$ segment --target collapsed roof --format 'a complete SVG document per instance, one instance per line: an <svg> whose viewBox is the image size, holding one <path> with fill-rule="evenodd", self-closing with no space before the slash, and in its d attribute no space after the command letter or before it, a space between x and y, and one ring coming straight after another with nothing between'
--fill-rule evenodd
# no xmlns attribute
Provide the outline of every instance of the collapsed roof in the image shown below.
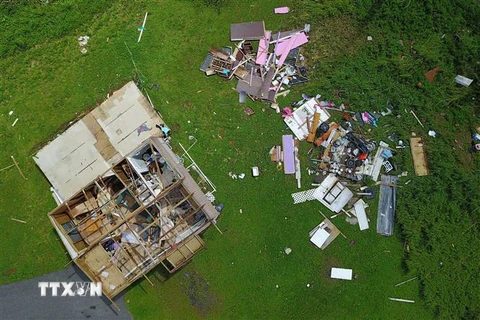
<svg viewBox="0 0 480 320"><path fill-rule="evenodd" d="M142 276L148 279L147 273L160 263L170 272L174 272L192 258L205 245L198 235L215 221L219 213L212 205L205 194L206 189L199 186L191 175L200 174L201 170L190 173L183 165L180 157L175 154L156 125L164 122L143 96L134 83L130 82L115 93L101 105L76 122L62 134L38 152L36 162L56 189L58 207L49 213L49 218L72 259L93 282L101 282L103 295L111 299Z"/></svg>

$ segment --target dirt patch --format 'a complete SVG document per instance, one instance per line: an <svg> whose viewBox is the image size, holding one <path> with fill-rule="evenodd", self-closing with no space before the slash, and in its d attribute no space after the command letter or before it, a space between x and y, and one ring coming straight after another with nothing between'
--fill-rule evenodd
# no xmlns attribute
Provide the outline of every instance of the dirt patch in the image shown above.
<svg viewBox="0 0 480 320"><path fill-rule="evenodd" d="M197 272L193 271L193 272L184 272L186 292L191 303L197 310L202 317L206 317L210 313L212 312L217 302L217 298L210 290L208 282Z"/></svg>
<svg viewBox="0 0 480 320"><path fill-rule="evenodd" d="M17 269L15 268L11 268L9 269L8 269L3 272L4 276L8 277L9 276L10 276L15 273L16 273Z"/></svg>
<svg viewBox="0 0 480 320"><path fill-rule="evenodd" d="M331 268L334 267L338 267L341 265L341 261L338 259L334 257L328 257L325 262L324 272L323 273L326 277L330 278Z"/></svg>

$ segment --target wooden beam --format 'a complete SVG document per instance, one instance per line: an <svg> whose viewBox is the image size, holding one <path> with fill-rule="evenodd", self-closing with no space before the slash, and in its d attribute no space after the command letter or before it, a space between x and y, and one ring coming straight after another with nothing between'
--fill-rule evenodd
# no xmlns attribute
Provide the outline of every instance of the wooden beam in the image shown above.
<svg viewBox="0 0 480 320"><path fill-rule="evenodd" d="M114 224L111 228L111 230L115 230L116 229L122 224L129 221L130 220L136 216L146 208L146 206L142 204L142 205L133 212L132 212L125 217L121 217L121 221ZM180 185L183 180L183 178L181 178L171 185L163 190L159 195L157 195L153 201L157 201L161 198L165 196L165 194L166 194L179 185ZM88 248L90 248L94 246L99 243L102 239L103 238L98 238L89 245Z"/></svg>
<svg viewBox="0 0 480 320"><path fill-rule="evenodd" d="M8 166L1 169L0 168L0 172L11 168L16 165L14 164L12 164Z"/></svg>
<svg viewBox="0 0 480 320"><path fill-rule="evenodd" d="M14 157L15 156L11 156L12 161L13 159L14 164L24 179L27 180L27 179L23 173Z"/></svg>

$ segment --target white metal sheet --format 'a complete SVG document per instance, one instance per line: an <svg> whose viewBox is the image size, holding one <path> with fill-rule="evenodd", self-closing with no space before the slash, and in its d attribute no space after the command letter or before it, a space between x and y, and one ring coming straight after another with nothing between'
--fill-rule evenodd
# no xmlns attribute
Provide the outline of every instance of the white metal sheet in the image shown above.
<svg viewBox="0 0 480 320"><path fill-rule="evenodd" d="M331 278L336 279L348 280L352 280L353 270L351 269L336 268L332 268L331 271Z"/></svg>
<svg viewBox="0 0 480 320"><path fill-rule="evenodd" d="M315 244L318 248L321 248L330 235L327 231L322 228L318 228L317 230L310 239L311 242Z"/></svg>
<svg viewBox="0 0 480 320"><path fill-rule="evenodd" d="M358 220L360 230L365 230L369 228L369 225L364 206L363 201L357 201L354 205L356 216Z"/></svg>

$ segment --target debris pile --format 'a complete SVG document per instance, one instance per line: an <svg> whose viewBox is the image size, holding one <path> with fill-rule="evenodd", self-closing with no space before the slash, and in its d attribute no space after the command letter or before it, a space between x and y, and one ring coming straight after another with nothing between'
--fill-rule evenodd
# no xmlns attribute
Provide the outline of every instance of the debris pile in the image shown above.
<svg viewBox="0 0 480 320"><path fill-rule="evenodd" d="M220 49L212 47L207 54L200 68L207 76L217 75L227 80L238 79L236 90L239 94L239 103L245 103L247 96L253 100L274 103L279 95L288 95L287 87L308 81L304 57L300 52L300 47L308 42L308 33L311 26L307 25L302 29L279 32L273 32L265 29L264 21L251 22L232 24L230 30L230 38L235 47L224 47Z"/></svg>
<svg viewBox="0 0 480 320"><path fill-rule="evenodd" d="M376 193L375 185L380 185L377 227L377 233L386 236L392 235L396 200L395 195L399 178L409 175L406 171L398 175L392 175L398 168L395 162L396 149L403 149L410 146L414 157L415 171L417 175L428 175L426 159L423 150L423 138L410 138L410 144L400 139L397 134L391 133L386 137L396 145L390 146L387 142L371 139L364 133L369 131L368 126L376 126L381 117L390 116L398 116L398 108L387 102L386 111L376 112L351 112L348 105L343 104L338 107L331 101L322 100L319 93L314 98L303 94L300 101L293 102L291 106L282 110L283 121L293 134L283 134L281 144L273 146L269 153L271 161L276 163L278 171L283 168L284 174L294 175L298 183L298 188L301 188L300 149L300 142L305 140L310 143L310 149L306 152L310 163L306 170L313 180L312 187L292 194L294 204L317 200L332 212L330 220L344 214L349 224L358 224L360 231L369 229L369 221L366 210L369 206L367 201L375 199ZM325 220L310 232L310 241L322 250L341 233L325 215ZM333 122L333 111L339 112L340 120Z"/></svg>

